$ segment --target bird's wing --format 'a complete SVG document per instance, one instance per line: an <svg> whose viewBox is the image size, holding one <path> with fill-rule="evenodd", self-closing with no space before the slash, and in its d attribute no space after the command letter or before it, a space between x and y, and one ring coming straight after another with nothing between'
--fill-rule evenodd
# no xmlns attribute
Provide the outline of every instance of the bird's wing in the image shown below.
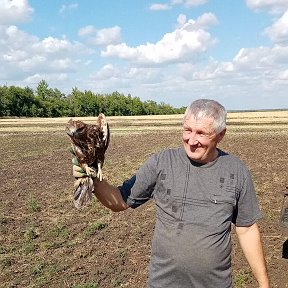
<svg viewBox="0 0 288 288"><path fill-rule="evenodd" d="M107 130L106 134L104 138L104 143L105 151L106 151L109 145L110 139L110 132L109 125L107 122Z"/></svg>
<svg viewBox="0 0 288 288"><path fill-rule="evenodd" d="M110 131L109 126L106 119L105 115L102 113L100 113L97 120L98 123L97 123L100 130L103 136L102 135L102 140L104 145L103 145L106 152L107 147L108 148L110 140Z"/></svg>

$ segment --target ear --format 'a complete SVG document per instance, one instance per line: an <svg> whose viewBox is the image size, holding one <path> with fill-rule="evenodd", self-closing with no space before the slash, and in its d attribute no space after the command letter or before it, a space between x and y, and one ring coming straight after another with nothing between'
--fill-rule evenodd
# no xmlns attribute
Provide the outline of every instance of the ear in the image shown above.
<svg viewBox="0 0 288 288"><path fill-rule="evenodd" d="M222 130L217 136L218 140L217 138L217 143L220 143L223 138L224 137L226 132L226 128Z"/></svg>

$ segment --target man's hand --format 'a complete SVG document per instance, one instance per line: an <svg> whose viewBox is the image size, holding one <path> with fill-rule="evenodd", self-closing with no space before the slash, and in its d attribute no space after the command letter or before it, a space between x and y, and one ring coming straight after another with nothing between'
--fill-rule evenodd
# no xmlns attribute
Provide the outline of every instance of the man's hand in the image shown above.
<svg viewBox="0 0 288 288"><path fill-rule="evenodd" d="M69 151L73 156L72 161L73 166L72 167L72 174L75 178L76 179L74 182L74 188L77 190L80 186L82 184L87 180L86 177L88 176L84 170L80 167L78 159L77 159L74 151L72 147L71 148L70 146Z"/></svg>
<svg viewBox="0 0 288 288"><path fill-rule="evenodd" d="M79 185L83 184L87 182L87 176L88 176L85 172L79 165L79 163L76 157L73 157L72 160L72 165L73 163L72 169L72 173L76 180L74 182L74 187L76 190L81 186Z"/></svg>
<svg viewBox="0 0 288 288"><path fill-rule="evenodd" d="M84 170L79 166L79 163L76 157L73 157L72 160L73 168L72 166L73 175L75 178L79 178L86 177L88 176Z"/></svg>
<svg viewBox="0 0 288 288"><path fill-rule="evenodd" d="M70 146L69 151L73 156L72 161L73 166L72 169L73 172L72 173L75 178L81 178L86 177L88 176L84 170L80 167L79 162L72 147L71 148Z"/></svg>
<svg viewBox="0 0 288 288"><path fill-rule="evenodd" d="M261 240L260 232L257 224L255 222L253 225L246 227L240 227L236 226L236 233L238 237L240 245L249 264L252 270L259 285L259 288L268 288L270 287L265 258Z"/></svg>
<svg viewBox="0 0 288 288"><path fill-rule="evenodd" d="M122 211L127 209L128 207L125 201L124 201L118 188L110 185L106 180L100 181L96 178L93 179L94 189L94 194L103 205L108 208L114 212ZM71 154L73 154L72 163L73 165L72 169L73 175L76 179L74 184L76 191L80 185L86 182L88 176L84 170L79 166L79 163L74 153L73 149L70 149Z"/></svg>

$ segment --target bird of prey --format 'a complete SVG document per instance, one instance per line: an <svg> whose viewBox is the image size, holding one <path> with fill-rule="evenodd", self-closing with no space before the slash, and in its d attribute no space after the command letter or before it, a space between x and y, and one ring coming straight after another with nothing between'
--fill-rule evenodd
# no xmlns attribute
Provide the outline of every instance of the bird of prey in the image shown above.
<svg viewBox="0 0 288 288"><path fill-rule="evenodd" d="M100 113L95 124L87 124L79 120L70 119L66 125L66 132L70 138L73 151L78 161L79 165L86 173L89 177L79 178L76 182L76 188L74 196L75 204L77 208L81 207L84 203L92 199L93 185L92 178L97 177L101 182L103 178L102 169L105 157L105 153L109 145L110 135L109 126L104 114Z"/></svg>

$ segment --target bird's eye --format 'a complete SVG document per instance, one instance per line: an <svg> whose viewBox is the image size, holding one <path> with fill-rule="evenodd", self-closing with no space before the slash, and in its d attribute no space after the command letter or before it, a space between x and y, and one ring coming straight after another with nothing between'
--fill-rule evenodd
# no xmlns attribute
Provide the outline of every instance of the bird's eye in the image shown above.
<svg viewBox="0 0 288 288"><path fill-rule="evenodd" d="M83 132L85 127L80 127L82 128L78 128L77 131L79 132Z"/></svg>

